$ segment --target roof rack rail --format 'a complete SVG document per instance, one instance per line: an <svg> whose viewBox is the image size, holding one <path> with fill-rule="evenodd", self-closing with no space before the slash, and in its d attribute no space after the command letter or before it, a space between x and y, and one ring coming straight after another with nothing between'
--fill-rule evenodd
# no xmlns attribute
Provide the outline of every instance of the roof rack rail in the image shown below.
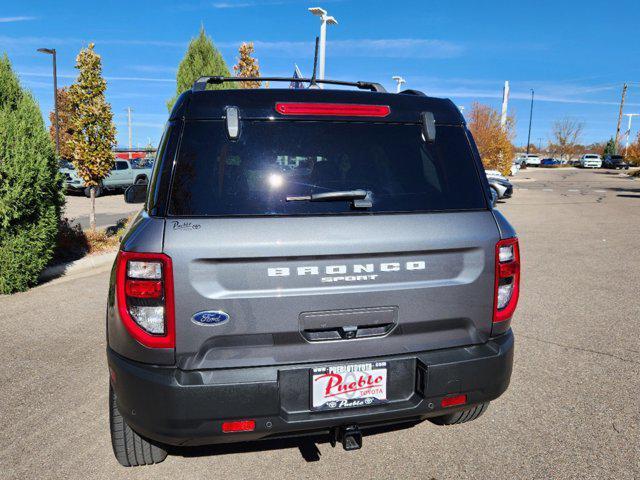
<svg viewBox="0 0 640 480"><path fill-rule="evenodd" d="M273 77L233 77L211 76L202 76L195 81L192 87L192 92L205 91L207 84L220 84L228 82L256 81L281 82L305 82L311 85L318 83L332 85L352 86L364 90L368 90L375 92L385 93L386 89L379 83L359 81L355 82L351 82L335 80L325 80L305 78Z"/></svg>
<svg viewBox="0 0 640 480"><path fill-rule="evenodd" d="M418 90L411 89L408 89L401 91L400 94L412 95L419 96L425 96L427 95L423 92Z"/></svg>

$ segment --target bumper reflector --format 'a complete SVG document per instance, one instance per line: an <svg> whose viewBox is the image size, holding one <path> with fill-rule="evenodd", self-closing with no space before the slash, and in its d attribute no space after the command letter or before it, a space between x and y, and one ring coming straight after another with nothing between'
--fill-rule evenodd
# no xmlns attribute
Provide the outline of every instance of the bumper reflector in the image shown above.
<svg viewBox="0 0 640 480"><path fill-rule="evenodd" d="M223 433L247 432L255 430L255 420L242 420L240 421L236 421L224 422L222 425L222 429Z"/></svg>
<svg viewBox="0 0 640 480"><path fill-rule="evenodd" d="M442 398L441 405L443 408L456 406L465 404L467 402L467 398L466 394L463 394L459 395Z"/></svg>

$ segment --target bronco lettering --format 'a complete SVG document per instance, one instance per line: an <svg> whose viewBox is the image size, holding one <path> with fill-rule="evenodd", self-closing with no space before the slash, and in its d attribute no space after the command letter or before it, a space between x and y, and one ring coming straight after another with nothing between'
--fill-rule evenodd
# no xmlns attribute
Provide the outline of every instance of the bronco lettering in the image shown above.
<svg viewBox="0 0 640 480"><path fill-rule="evenodd" d="M426 269L426 261L408 261L403 263L399 262L387 262L377 265L370 263L366 264L342 265L332 265L323 267L313 266L301 266L293 268L285 267L269 267L267 271L268 277L287 277L292 275L292 270L299 276L328 275L344 275L349 271L355 274L372 273L376 271L385 272L397 272L402 270L411 271L422 270ZM356 277L344 277L349 281L375 279L376 275L359 275ZM327 280L323 277L323 282L330 282L333 280ZM374 277L372 278L363 278L365 277Z"/></svg>

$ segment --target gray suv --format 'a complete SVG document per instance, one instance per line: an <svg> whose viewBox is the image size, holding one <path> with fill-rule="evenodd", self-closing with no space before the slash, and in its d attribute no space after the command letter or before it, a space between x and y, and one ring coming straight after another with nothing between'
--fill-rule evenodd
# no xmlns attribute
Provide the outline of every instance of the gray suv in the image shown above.
<svg viewBox="0 0 640 480"><path fill-rule="evenodd" d="M122 466L160 463L174 448L300 436L342 444L346 450L361 448L363 435L415 425L426 419L443 426L478 418L507 388L511 375L514 339L510 324L518 300L520 269L518 241L512 227L492 206L489 186L474 142L457 107L449 100L428 97L414 90L391 95L376 83L324 81L354 89L206 89L207 84L233 82L233 78L203 77L178 99L167 123L149 185L132 185L124 195L128 201L145 203L123 239L111 276L107 313L107 356L110 374L110 421L113 450Z"/></svg>

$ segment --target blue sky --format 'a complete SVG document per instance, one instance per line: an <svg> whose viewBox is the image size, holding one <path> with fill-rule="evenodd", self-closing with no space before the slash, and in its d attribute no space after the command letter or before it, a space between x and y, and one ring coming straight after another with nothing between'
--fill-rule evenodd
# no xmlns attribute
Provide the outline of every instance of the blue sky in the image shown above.
<svg viewBox="0 0 640 480"><path fill-rule="evenodd" d="M67 85L75 79L74 61L78 50L92 40L103 59L104 73L108 82L107 96L112 105L121 146L127 144L126 107L133 107L134 144L157 143L167 116L165 101L175 93L175 72L189 41L203 24L230 66L236 62L237 48L241 41L254 41L262 75L290 75L296 62L306 76L311 73L314 37L319 33L319 20L305 10L311 6L322 6L338 19L340 25L328 27L327 78L379 81L392 90L392 75L403 75L409 88L421 89L430 95L448 97L468 109L475 100L500 108L503 81L510 80L512 90L510 109L517 119L516 145L526 144L530 88L536 89L531 142L547 142L553 121L569 116L585 123L583 142L606 140L615 133L622 82L630 82L625 113L640 112L640 49L637 30L640 20L640 2L633 0L612 2L579 0L489 2L467 1L356 1L324 0L317 2L287 0L131 1L88 2L71 0L61 2L0 0L0 52L7 52L25 87L31 89L45 113L52 109L51 58L35 52L40 46L58 49L59 85ZM637 133L640 121L636 119L632 135Z"/></svg>

